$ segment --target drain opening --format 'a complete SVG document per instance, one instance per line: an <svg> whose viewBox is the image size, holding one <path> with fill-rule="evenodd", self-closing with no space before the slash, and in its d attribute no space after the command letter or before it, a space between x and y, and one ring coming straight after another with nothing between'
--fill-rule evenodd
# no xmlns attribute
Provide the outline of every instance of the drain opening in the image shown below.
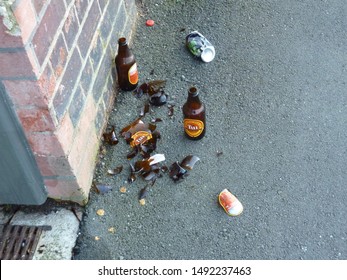
<svg viewBox="0 0 347 280"><path fill-rule="evenodd" d="M2 235L0 241L0 260L31 260L35 252L38 242L43 231L51 230L51 226L40 226L12 225L8 225L3 228Z"/></svg>

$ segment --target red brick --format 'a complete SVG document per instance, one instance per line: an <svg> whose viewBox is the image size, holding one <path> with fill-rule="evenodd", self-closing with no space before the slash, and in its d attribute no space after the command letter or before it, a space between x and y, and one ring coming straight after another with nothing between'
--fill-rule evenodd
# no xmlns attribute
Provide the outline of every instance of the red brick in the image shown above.
<svg viewBox="0 0 347 280"><path fill-rule="evenodd" d="M53 70L56 77L56 78L60 77L63 71L66 64L68 52L65 45L64 39L62 33L58 38L58 39L51 55L50 59Z"/></svg>
<svg viewBox="0 0 347 280"><path fill-rule="evenodd" d="M83 108L86 98L84 91L80 86L78 86L74 94L73 98L69 107L69 113L73 126L77 126L81 114L83 110Z"/></svg>
<svg viewBox="0 0 347 280"><path fill-rule="evenodd" d="M66 7L70 6L71 2L75 2L75 0L64 0L65 4Z"/></svg>
<svg viewBox="0 0 347 280"><path fill-rule="evenodd" d="M49 67L46 67L40 78L36 81L32 80L2 80L5 87L15 106L16 107L34 106L42 108L47 108L48 104L49 104L53 94L56 82L54 75L51 72Z"/></svg>
<svg viewBox="0 0 347 280"><path fill-rule="evenodd" d="M96 76L96 79L93 86L92 93L97 104L99 100L103 93L103 90L107 81L106 81L109 70L112 67L111 62L108 56L104 56L104 58L101 63L100 67Z"/></svg>
<svg viewBox="0 0 347 280"><path fill-rule="evenodd" d="M100 12L97 1L94 1L89 11L87 20L85 22L81 33L78 40L78 45L80 49L82 58L85 58L91 43L93 37L95 32L96 32L96 27L99 21L100 17Z"/></svg>
<svg viewBox="0 0 347 280"><path fill-rule="evenodd" d="M68 178L64 179L58 177L57 179L45 178L44 179L45 186L47 187L48 195L51 198L58 200L63 200L73 201L79 203L79 204L84 205L87 199L87 197L85 193L81 190L77 182L73 178L69 179Z"/></svg>
<svg viewBox="0 0 347 280"><path fill-rule="evenodd" d="M99 144L99 142L95 134L96 133L91 133L87 145L88 149L84 154L83 152L83 157L79 167L76 173L77 175L77 181L79 184L80 188L81 188L87 192L88 192L90 188L92 183L95 165L95 162L98 150Z"/></svg>
<svg viewBox="0 0 347 280"><path fill-rule="evenodd" d="M56 134L63 149L65 153L65 154L69 154L70 151L72 147L74 132L74 128L69 115L67 114L66 114L59 125L58 130L54 133Z"/></svg>
<svg viewBox="0 0 347 280"><path fill-rule="evenodd" d="M82 22L87 10L88 6L88 0L75 0L75 5L77 12L77 13L79 20L80 24Z"/></svg>
<svg viewBox="0 0 347 280"><path fill-rule="evenodd" d="M61 0L52 0L48 6L46 11L33 38L32 42L34 46L35 52L39 62L42 65L47 55L50 46L58 30L58 28L64 16L65 8Z"/></svg>
<svg viewBox="0 0 347 280"><path fill-rule="evenodd" d="M39 108L35 107L33 107L29 109L27 108L22 108L17 110L17 113L24 129L27 133L30 132L38 132L53 131L55 128L53 121L49 112L48 109Z"/></svg>
<svg viewBox="0 0 347 280"><path fill-rule="evenodd" d="M59 141L55 135L51 133L30 133L32 134L27 134L28 140L29 143L35 155L44 156L52 156L61 157L65 156L65 154L61 146Z"/></svg>
<svg viewBox="0 0 347 280"><path fill-rule="evenodd" d="M36 13L33 6L32 7L31 1L27 1L23 0L17 4L13 12L16 18L18 24L21 30L21 34L24 44L25 44L31 35L37 23Z"/></svg>
<svg viewBox="0 0 347 280"><path fill-rule="evenodd" d="M88 92L92 81L92 76L93 78L94 73L92 65L89 58L88 60L87 58L86 63L84 68L82 71L82 75L80 81L80 83L82 87L86 93Z"/></svg>
<svg viewBox="0 0 347 280"><path fill-rule="evenodd" d="M114 88L112 79L111 75L112 74L108 75L107 82L106 80L107 85L105 89L106 90L104 93L103 99L107 113L112 110L114 103L116 94Z"/></svg>
<svg viewBox="0 0 347 280"><path fill-rule="evenodd" d="M40 15L41 11L42 11L44 6L49 0L31 0L34 7L36 11L37 15Z"/></svg>
<svg viewBox="0 0 347 280"><path fill-rule="evenodd" d="M127 34L127 39L129 44L131 38L128 33L128 30L124 30L125 27L126 29L127 17L127 12L124 5L120 3L119 8L116 12L115 21L114 19L113 25L115 30L118 30L120 26L122 26L124 31L120 34ZM118 44L115 43L118 41L118 37L115 37L119 34L117 32L113 32L111 35L111 42L114 42L112 46L118 48Z"/></svg>
<svg viewBox="0 0 347 280"><path fill-rule="evenodd" d="M31 47L27 48L26 49L26 53L27 51L28 58L32 66L32 70L35 74L36 78L38 78L39 77L41 72L41 68L39 64L37 62L37 58L33 48Z"/></svg>
<svg viewBox="0 0 347 280"><path fill-rule="evenodd" d="M24 46L21 36L14 36L7 33L8 31L7 27L3 25L2 18L1 16L0 21L0 48L19 48Z"/></svg>
<svg viewBox="0 0 347 280"><path fill-rule="evenodd" d="M70 50L73 46L73 43L75 39L79 29L79 25L74 5L69 12L63 27L63 31L66 41L68 47Z"/></svg>
<svg viewBox="0 0 347 280"><path fill-rule="evenodd" d="M90 95L87 99L85 107L81 115L80 123L76 129L75 138L69 156L69 161L74 170L77 170L85 153L88 151L88 147L89 139L93 139L97 137L96 136L94 126L94 122L96 115L96 108L92 97Z"/></svg>
<svg viewBox="0 0 347 280"><path fill-rule="evenodd" d="M36 154L35 158L39 168L42 175L43 176L72 176L73 174L72 172L69 164L66 157L62 157L38 156Z"/></svg>
<svg viewBox="0 0 347 280"><path fill-rule="evenodd" d="M67 111L70 103L75 85L78 81L78 76L82 66L81 59L76 48L70 59L67 66L58 89L53 99L53 106L58 120L59 122Z"/></svg>
<svg viewBox="0 0 347 280"><path fill-rule="evenodd" d="M98 0L100 9L102 14L105 8L108 3L108 1L102 0Z"/></svg>
<svg viewBox="0 0 347 280"><path fill-rule="evenodd" d="M135 6L135 0L124 0L124 4L126 9L129 10Z"/></svg>
<svg viewBox="0 0 347 280"><path fill-rule="evenodd" d="M115 27L114 32L110 32L112 31L112 27L114 23L118 17L117 14L122 4L122 1L109 1L108 5L105 12L100 29L102 39L103 38L104 42L109 41L106 39L110 36L115 37L114 40L111 40L112 44L117 45L118 37L119 33L118 31L124 28L120 25ZM123 17L126 15L120 15ZM99 2L103 2L102 0Z"/></svg>
<svg viewBox="0 0 347 280"><path fill-rule="evenodd" d="M56 85L56 79L49 65L48 64L37 82L40 87L40 93L44 99L45 101L46 99L49 103L52 99L52 98Z"/></svg>
<svg viewBox="0 0 347 280"><path fill-rule="evenodd" d="M34 78L39 70L34 64L33 66L34 59L33 54L29 48L27 52L23 49L22 51L14 52L8 52L0 53L0 77L5 78L3 79L10 78L14 78L12 77L19 78L23 77L25 78L29 77Z"/></svg>
<svg viewBox="0 0 347 280"><path fill-rule="evenodd" d="M37 81L23 80L4 80L3 83L12 101L16 107L28 106L33 105L37 107L47 107L48 102L41 93L41 89L39 84Z"/></svg>

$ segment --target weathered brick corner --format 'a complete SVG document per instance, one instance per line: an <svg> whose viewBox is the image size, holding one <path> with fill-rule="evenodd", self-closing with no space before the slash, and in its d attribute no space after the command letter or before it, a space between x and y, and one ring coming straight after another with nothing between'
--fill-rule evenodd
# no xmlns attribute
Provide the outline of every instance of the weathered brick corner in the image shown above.
<svg viewBox="0 0 347 280"><path fill-rule="evenodd" d="M0 17L0 81L4 86L34 154L45 183L49 197L60 200L74 201L83 205L87 203L101 135L114 100L113 79L111 71L119 37L124 36L130 39L137 13L134 0L18 0L14 1L3 1L2 13Z"/></svg>

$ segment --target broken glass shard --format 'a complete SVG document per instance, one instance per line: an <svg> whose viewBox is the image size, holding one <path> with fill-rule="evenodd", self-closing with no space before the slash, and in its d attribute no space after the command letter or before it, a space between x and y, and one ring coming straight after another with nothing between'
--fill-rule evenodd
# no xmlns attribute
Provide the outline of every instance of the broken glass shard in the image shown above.
<svg viewBox="0 0 347 280"><path fill-rule="evenodd" d="M116 175L122 172L123 168L123 166L121 165L113 169L110 169L106 172L110 175Z"/></svg>
<svg viewBox="0 0 347 280"><path fill-rule="evenodd" d="M148 185L146 186L140 190L139 195L139 200L146 198L148 193Z"/></svg>
<svg viewBox="0 0 347 280"><path fill-rule="evenodd" d="M148 101L142 108L140 112L140 117L144 117L149 111L150 107Z"/></svg>
<svg viewBox="0 0 347 280"><path fill-rule="evenodd" d="M190 156L185 157L180 164L181 167L187 170L192 170L196 162L200 160L200 158L196 156L192 155L188 155Z"/></svg>
<svg viewBox="0 0 347 280"><path fill-rule="evenodd" d="M130 146L133 147L140 145L145 143L152 138L152 133L156 128L157 127L153 124L146 124L139 118L121 130L121 134Z"/></svg>
<svg viewBox="0 0 347 280"><path fill-rule="evenodd" d="M103 135L104 141L111 145L115 145L118 144L119 141L116 135L115 131L115 127L113 126L112 125L111 131L107 132L106 131Z"/></svg>
<svg viewBox="0 0 347 280"><path fill-rule="evenodd" d="M97 184L96 183L95 188L97 192L98 193L100 194L104 194L112 190L112 186L100 184Z"/></svg>
<svg viewBox="0 0 347 280"><path fill-rule="evenodd" d="M160 122L164 121L160 118L155 118L151 120L151 123L154 123Z"/></svg>
<svg viewBox="0 0 347 280"><path fill-rule="evenodd" d="M184 179L184 177L187 172L187 170L186 170L180 166L180 164L176 161L170 166L169 173L169 177L175 181L173 182L176 182L180 180L180 179Z"/></svg>

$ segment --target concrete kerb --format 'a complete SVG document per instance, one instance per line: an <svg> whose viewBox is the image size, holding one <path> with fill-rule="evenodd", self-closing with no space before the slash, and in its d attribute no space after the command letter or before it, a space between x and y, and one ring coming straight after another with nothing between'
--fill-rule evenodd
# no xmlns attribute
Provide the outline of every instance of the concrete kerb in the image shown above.
<svg viewBox="0 0 347 280"><path fill-rule="evenodd" d="M44 210L40 207L32 207L0 206L0 228L1 234L5 225L38 226L50 226L51 230L44 230L41 235L34 253L33 260L72 260L73 251L79 231L79 227L83 212L82 207L50 207L53 209Z"/></svg>

